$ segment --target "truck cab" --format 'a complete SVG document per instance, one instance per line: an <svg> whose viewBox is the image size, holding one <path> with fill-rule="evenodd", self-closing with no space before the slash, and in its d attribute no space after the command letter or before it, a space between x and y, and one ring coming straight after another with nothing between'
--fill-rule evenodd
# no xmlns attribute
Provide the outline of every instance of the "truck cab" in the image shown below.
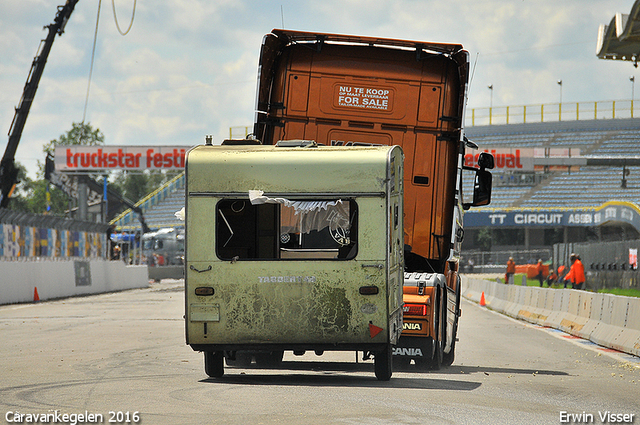
<svg viewBox="0 0 640 425"><path fill-rule="evenodd" d="M418 365L435 368L453 362L460 306L460 289L458 269L463 231L463 210L472 206L486 205L490 202L491 180L489 154L483 154L478 167L471 169L464 166L465 149L477 146L465 137L463 125L469 74L469 55L460 44L439 43L337 34L315 33L275 29L264 37L259 64L259 77L254 134L263 144L272 144L283 138L310 139L327 146L400 146L404 153L404 275L405 329L393 354L401 365L413 361ZM463 171L470 171L475 183L473 198L465 203L462 194Z"/></svg>

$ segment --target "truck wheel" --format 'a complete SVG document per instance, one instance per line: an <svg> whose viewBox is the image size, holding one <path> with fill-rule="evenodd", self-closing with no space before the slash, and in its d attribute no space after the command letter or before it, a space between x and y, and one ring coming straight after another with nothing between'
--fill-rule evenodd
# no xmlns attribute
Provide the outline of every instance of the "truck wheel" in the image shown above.
<svg viewBox="0 0 640 425"><path fill-rule="evenodd" d="M456 312L454 320L453 329L451 337L451 348L449 353L444 353L443 358L443 366L450 366L453 364L455 357L455 348L457 335L458 319L460 315L460 307L461 285L460 278L458 275L458 280L456 290Z"/></svg>
<svg viewBox="0 0 640 425"><path fill-rule="evenodd" d="M453 364L455 356L455 341L454 341L451 346L451 351L448 353L443 353L443 357L442 364L444 366L450 366ZM453 335L454 339L456 337L455 332Z"/></svg>
<svg viewBox="0 0 640 425"><path fill-rule="evenodd" d="M431 369L431 366L433 358L434 348L435 344L433 338L427 336L425 346L423 350L423 357L418 357L414 358L415 362L417 368L421 370L426 370Z"/></svg>
<svg viewBox="0 0 640 425"><path fill-rule="evenodd" d="M444 354L444 341L446 330L446 318L444 310L446 306L444 297L440 297L438 304L436 316L436 337L434 341L434 351L431 363L431 370L438 370L441 368Z"/></svg>
<svg viewBox="0 0 640 425"><path fill-rule="evenodd" d="M442 341L439 337L435 344L434 354L430 365L432 370L438 370L441 368L443 360L443 346Z"/></svg>
<svg viewBox="0 0 640 425"><path fill-rule="evenodd" d="M205 371L208 376L214 378L222 377L224 373L224 351L217 351L215 352L204 352L204 357Z"/></svg>
<svg viewBox="0 0 640 425"><path fill-rule="evenodd" d="M375 375L378 380L383 381L389 381L392 375L392 352L391 345L387 345L384 349L376 353L374 359L374 365Z"/></svg>

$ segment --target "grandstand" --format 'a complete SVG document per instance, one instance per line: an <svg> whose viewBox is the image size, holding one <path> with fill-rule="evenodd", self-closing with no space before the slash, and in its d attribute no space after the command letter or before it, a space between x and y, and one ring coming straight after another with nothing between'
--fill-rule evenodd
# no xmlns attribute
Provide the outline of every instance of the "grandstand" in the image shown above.
<svg viewBox="0 0 640 425"><path fill-rule="evenodd" d="M148 227L152 230L169 227L179 228L184 227L184 222L175 217L175 213L184 207L185 192L185 173L183 172L153 192L148 195L136 204L143 212ZM133 232L140 231L140 225L135 213L130 208L110 222L117 232Z"/></svg>
<svg viewBox="0 0 640 425"><path fill-rule="evenodd" d="M504 173L495 170L491 208L597 207L612 200L635 202L640 201L640 166L570 166L560 171L538 166L535 172ZM598 120L523 124L471 127L466 130L467 136L483 149L510 148L569 149L579 149L581 156L588 158L600 157L617 158L630 157L640 153L640 119ZM467 182L466 192L471 193L470 182Z"/></svg>

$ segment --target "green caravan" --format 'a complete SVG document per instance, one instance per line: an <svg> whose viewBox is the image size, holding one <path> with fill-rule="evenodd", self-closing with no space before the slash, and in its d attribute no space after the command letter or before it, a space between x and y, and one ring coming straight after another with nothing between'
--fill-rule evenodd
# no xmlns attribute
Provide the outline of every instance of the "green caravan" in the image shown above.
<svg viewBox="0 0 640 425"><path fill-rule="evenodd" d="M232 140L214 146L209 143L194 148L187 154L186 171L185 315L186 341L194 350L204 352L205 372L212 377L223 376L225 365L242 365L255 360L259 365L271 366L280 364L284 352L360 351L374 357L375 376L380 380L389 380L392 373L392 351L402 333L403 241L403 152L399 146L360 147L333 147L302 140L263 145L253 140Z"/></svg>

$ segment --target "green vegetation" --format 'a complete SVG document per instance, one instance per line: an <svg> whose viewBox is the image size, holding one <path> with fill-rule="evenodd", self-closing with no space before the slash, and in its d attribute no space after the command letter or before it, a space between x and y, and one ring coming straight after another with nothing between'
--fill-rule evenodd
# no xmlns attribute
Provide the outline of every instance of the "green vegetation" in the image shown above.
<svg viewBox="0 0 640 425"><path fill-rule="evenodd" d="M632 297L640 297L640 289L632 288L605 288L600 290L599 289L598 293L607 293L617 295Z"/></svg>
<svg viewBox="0 0 640 425"><path fill-rule="evenodd" d="M606 293L616 295L626 296L631 297L640 297L640 289L632 288L605 288L597 291L599 293ZM526 286L539 287L539 281L536 279L527 278ZM524 274L516 274L514 277L514 281L516 285L521 285ZM556 284L552 285L552 288L559 289L564 289L564 283ZM503 282L504 280L504 276L500 276L500 281ZM545 282L543 287L548 288ZM568 287L570 288L570 284Z"/></svg>

